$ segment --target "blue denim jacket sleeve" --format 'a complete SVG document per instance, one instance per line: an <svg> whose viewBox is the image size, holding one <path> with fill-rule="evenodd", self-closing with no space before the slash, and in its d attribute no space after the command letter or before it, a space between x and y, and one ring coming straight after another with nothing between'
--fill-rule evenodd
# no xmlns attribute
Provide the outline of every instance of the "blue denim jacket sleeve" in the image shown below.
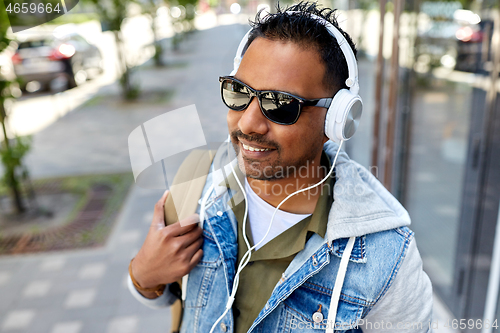
<svg viewBox="0 0 500 333"><path fill-rule="evenodd" d="M416 244L415 237L410 242L408 252L391 286L384 295L373 307L359 325L365 333L380 332L388 331L389 327L398 332L412 333L431 332L432 310L433 306L431 281L422 268L422 261Z"/></svg>

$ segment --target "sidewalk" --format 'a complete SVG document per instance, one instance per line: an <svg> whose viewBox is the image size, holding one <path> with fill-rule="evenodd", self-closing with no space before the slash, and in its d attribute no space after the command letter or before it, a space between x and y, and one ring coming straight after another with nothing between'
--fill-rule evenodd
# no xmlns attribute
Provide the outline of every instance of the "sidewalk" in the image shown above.
<svg viewBox="0 0 500 333"><path fill-rule="evenodd" d="M112 234L105 247L88 250L5 257L0 257L0 332L98 333L103 332L125 333L130 332L166 332L170 326L170 310L152 310L143 306L130 295L125 285L128 263L141 246L151 222L153 207L163 191L146 190L133 186L121 211ZM128 155L127 138L131 131L145 121L163 113L187 105L196 104L208 142L225 140L226 126L226 113L220 102L218 76L230 73L235 48L247 28L240 25L230 25L197 32L190 36L176 53L167 52L166 60L171 66L158 70L147 64L137 72L143 92L175 90L172 100L167 103L122 104L116 96L119 92L117 84L105 87L91 101L76 109L34 136L33 150L26 159L33 178L81 174L131 171Z"/></svg>

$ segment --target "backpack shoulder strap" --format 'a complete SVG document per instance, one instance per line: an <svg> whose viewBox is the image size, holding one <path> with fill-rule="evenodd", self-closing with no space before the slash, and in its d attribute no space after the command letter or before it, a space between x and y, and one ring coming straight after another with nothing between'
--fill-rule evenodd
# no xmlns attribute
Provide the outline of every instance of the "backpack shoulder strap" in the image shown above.
<svg viewBox="0 0 500 333"><path fill-rule="evenodd" d="M195 213L200 198L208 175L211 164L215 155L215 151L211 150L193 150L186 158L181 165L170 187L170 192L165 202L164 208L165 212L165 224L170 225Z"/></svg>
<svg viewBox="0 0 500 333"><path fill-rule="evenodd" d="M170 192L165 202L164 208L165 216L165 225L170 225L192 214L194 214L198 205L198 201L201 196L210 168L211 164L216 152L211 150L194 150L188 155L179 168L170 187ZM178 299L171 305L171 333L179 333L182 321L183 309L182 299ZM177 281L177 289L182 284L181 281Z"/></svg>

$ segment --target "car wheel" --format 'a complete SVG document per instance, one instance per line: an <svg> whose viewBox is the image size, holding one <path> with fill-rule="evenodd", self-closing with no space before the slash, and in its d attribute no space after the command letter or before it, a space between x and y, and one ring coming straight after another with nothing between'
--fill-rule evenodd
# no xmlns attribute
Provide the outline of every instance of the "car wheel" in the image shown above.
<svg viewBox="0 0 500 333"><path fill-rule="evenodd" d="M70 76L65 73L58 76L50 82L50 90L54 92L61 92L67 89L69 89L70 83L69 84Z"/></svg>
<svg viewBox="0 0 500 333"><path fill-rule="evenodd" d="M72 67L72 74L69 79L68 84L68 89L70 89L82 84L86 81L88 76L86 72L86 71L83 70L81 65L79 64L74 64Z"/></svg>
<svg viewBox="0 0 500 333"><path fill-rule="evenodd" d="M71 89L77 87L77 83L75 79L75 77L74 75L70 75L68 76L67 85L67 89Z"/></svg>

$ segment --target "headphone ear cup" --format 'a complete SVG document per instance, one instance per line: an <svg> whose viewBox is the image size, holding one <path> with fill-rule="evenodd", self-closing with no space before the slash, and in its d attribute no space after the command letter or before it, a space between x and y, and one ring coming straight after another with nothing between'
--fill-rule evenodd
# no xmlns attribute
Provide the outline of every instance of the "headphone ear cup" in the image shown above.
<svg viewBox="0 0 500 333"><path fill-rule="evenodd" d="M362 102L359 96L346 89L340 89L335 95L327 112L325 120L325 133L328 138L335 142L345 141L349 139L353 136L357 129L362 112Z"/></svg>
<svg viewBox="0 0 500 333"><path fill-rule="evenodd" d="M334 105L333 101L332 103L327 111L325 119L325 127L324 131L326 136L331 140L335 142L338 142L335 132L335 126L336 110L334 106Z"/></svg>

